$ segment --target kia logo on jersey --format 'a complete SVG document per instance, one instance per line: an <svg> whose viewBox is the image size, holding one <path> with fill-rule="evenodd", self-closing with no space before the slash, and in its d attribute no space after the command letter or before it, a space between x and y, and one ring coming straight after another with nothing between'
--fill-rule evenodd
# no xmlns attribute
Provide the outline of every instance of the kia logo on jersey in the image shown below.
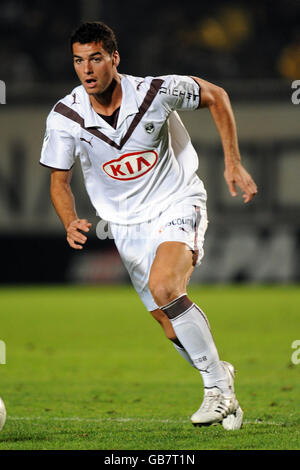
<svg viewBox="0 0 300 470"><path fill-rule="evenodd" d="M130 180L138 178L142 176L151 170L155 165L158 159L158 156L156 152L152 150L148 151L144 151L125 154L117 159L109 161L102 165L103 171L109 176L114 179L121 180Z"/></svg>

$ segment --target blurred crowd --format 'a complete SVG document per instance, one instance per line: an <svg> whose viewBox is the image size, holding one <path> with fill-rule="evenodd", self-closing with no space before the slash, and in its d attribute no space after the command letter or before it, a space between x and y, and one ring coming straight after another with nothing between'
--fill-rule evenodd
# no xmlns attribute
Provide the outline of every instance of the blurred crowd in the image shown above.
<svg viewBox="0 0 300 470"><path fill-rule="evenodd" d="M300 79L300 37L298 21L300 14L300 0L272 0L232 1L197 2L190 0L164 0L158 3L135 0L122 1L114 0L106 1L95 0L95 11L99 11L98 19L104 21L114 29L117 35L121 57L120 71L140 76L173 73L198 75L209 80L228 79ZM18 86L34 83L66 82L74 80L74 73L72 68L68 40L71 32L82 20L82 0L63 0L50 2L42 0L1 0L0 19L0 79Z"/></svg>

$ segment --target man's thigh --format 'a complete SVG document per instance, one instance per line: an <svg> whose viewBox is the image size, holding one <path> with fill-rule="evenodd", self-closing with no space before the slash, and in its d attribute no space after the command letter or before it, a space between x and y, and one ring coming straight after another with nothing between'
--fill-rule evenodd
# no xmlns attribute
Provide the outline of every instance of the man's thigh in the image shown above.
<svg viewBox="0 0 300 470"><path fill-rule="evenodd" d="M151 269L149 279L149 288L157 304L161 306L168 303L186 292L188 282L193 270L193 253L189 247L183 242L165 242L159 245Z"/></svg>
<svg viewBox="0 0 300 470"><path fill-rule="evenodd" d="M135 226L121 226L117 224L110 224L116 245L131 278L133 284L146 307L149 311L153 311L159 306L153 298L149 283L151 278L151 285L156 285L163 280L168 280L171 285L178 285L180 289L185 287L193 270L193 265L199 265L203 254L202 246L207 223L206 212L190 204L186 205L181 203L164 212L158 217L148 223L142 223Z"/></svg>
<svg viewBox="0 0 300 470"><path fill-rule="evenodd" d="M187 279L189 278L193 270L193 253L189 247L183 242L171 241L162 243L158 246L154 260L151 269L149 279L149 284L150 286L153 282L166 281L179 284L181 283L185 287Z"/></svg>

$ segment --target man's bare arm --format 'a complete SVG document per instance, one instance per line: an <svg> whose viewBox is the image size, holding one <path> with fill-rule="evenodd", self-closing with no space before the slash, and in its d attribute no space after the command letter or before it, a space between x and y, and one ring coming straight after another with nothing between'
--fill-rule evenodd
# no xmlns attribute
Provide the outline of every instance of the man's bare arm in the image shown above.
<svg viewBox="0 0 300 470"><path fill-rule="evenodd" d="M51 175L51 181L50 192L53 205L65 228L67 235L67 241L72 248L79 249L83 249L82 245L86 242L87 238L81 231L88 232L92 224L85 219L79 219L76 212L74 196L71 190L70 184L72 176L72 170L65 171L63 170L54 170L53 168Z"/></svg>
<svg viewBox="0 0 300 470"><path fill-rule="evenodd" d="M220 136L224 152L225 168L224 176L230 192L232 196L237 196L236 184L242 191L245 204L250 201L257 192L257 187L251 176L242 165L238 144L236 125L234 116L229 98L225 90L215 85L197 77L192 77L201 86L201 107L207 107L211 114Z"/></svg>

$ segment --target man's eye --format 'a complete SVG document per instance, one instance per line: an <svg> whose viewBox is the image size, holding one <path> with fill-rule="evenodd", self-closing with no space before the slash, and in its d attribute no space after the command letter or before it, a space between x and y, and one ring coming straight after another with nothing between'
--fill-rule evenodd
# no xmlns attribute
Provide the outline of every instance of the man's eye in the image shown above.
<svg viewBox="0 0 300 470"><path fill-rule="evenodd" d="M75 59L75 63L78 64L79 64L83 61L80 59Z"/></svg>
<svg viewBox="0 0 300 470"><path fill-rule="evenodd" d="M101 59L99 58L94 58L93 61L97 63L101 61Z"/></svg>

